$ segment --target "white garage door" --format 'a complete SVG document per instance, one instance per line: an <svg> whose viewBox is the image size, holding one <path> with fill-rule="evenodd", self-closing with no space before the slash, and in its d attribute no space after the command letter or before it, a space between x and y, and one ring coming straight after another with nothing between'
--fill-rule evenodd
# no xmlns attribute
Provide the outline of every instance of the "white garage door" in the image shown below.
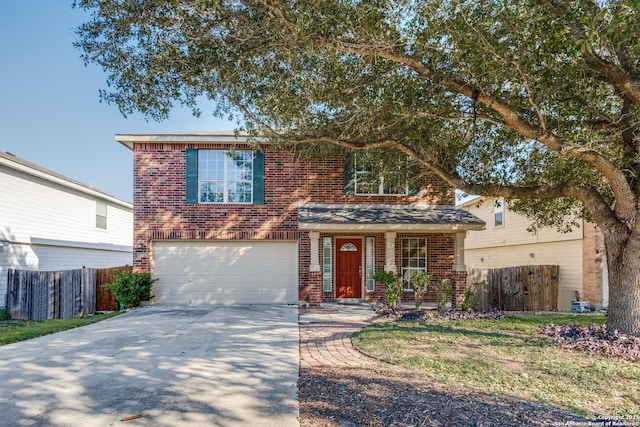
<svg viewBox="0 0 640 427"><path fill-rule="evenodd" d="M297 243L277 241L228 241L224 242L182 241L158 241L153 243L152 260L152 273L158 280L155 285L155 303L194 304L297 304Z"/></svg>

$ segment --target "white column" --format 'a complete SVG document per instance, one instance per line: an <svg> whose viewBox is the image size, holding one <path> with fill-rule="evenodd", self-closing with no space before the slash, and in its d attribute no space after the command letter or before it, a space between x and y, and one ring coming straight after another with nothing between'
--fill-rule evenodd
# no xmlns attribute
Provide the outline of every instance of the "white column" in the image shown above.
<svg viewBox="0 0 640 427"><path fill-rule="evenodd" d="M385 271L392 272L397 272L395 261L395 246L396 232L385 232L385 242L386 246L385 255Z"/></svg>
<svg viewBox="0 0 640 427"><path fill-rule="evenodd" d="M464 254L464 241L466 236L466 232L458 232L455 234L454 249L454 262L453 271L466 271L465 261Z"/></svg>
<svg viewBox="0 0 640 427"><path fill-rule="evenodd" d="M319 254L319 232L311 231L309 232L310 242L310 272L317 272L321 271L320 265Z"/></svg>

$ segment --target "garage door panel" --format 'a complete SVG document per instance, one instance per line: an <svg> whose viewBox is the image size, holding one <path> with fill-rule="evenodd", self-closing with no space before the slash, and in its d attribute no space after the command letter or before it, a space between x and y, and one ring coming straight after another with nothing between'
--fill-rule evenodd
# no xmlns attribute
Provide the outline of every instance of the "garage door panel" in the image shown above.
<svg viewBox="0 0 640 427"><path fill-rule="evenodd" d="M297 242L250 241L208 242L197 241L167 242L159 241L153 243L152 260L153 275L159 279L155 287L156 302L161 303L210 304L255 304L266 303L297 304Z"/></svg>

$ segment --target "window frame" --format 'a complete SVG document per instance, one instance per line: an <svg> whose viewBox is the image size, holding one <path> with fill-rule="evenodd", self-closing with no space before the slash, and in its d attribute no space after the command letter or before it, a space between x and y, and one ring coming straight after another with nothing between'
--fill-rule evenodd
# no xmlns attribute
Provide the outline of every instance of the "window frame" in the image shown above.
<svg viewBox="0 0 640 427"><path fill-rule="evenodd" d="M95 223L95 228L101 230L108 230L108 202L101 200L96 200ZM101 212L101 207L104 207L104 213ZM102 227L102 222L104 223Z"/></svg>
<svg viewBox="0 0 640 427"><path fill-rule="evenodd" d="M254 164L254 153L250 150L203 149L199 149L198 154L197 177L197 198L198 204L252 204L254 197L254 177L255 171ZM222 195L222 200L213 200L209 201L203 200L203 185L208 184L212 186L221 184L222 188L219 193ZM220 162L222 165L222 177L208 178L210 174L220 173L220 169L213 168L209 169L203 168L203 162L210 163ZM249 187L249 191L243 191L234 193L233 187L238 184ZM216 158L210 159L203 159L203 154L208 156L212 154L217 155L222 154L222 161ZM233 174L241 174L249 172L251 176L247 179L240 179ZM244 157L241 161L244 166L248 166L248 171L238 167L237 163L240 156ZM248 200L245 201L233 199L242 199L242 194L246 200L248 194ZM213 191L207 194L215 194ZM207 179L202 178L206 175Z"/></svg>
<svg viewBox="0 0 640 427"><path fill-rule="evenodd" d="M366 292L375 292L375 280L372 278L375 273L375 238L370 236L365 238L365 288Z"/></svg>
<svg viewBox="0 0 640 427"><path fill-rule="evenodd" d="M401 240L401 280L403 284L402 287L404 292L413 292L413 290L410 286L408 279L408 272L427 272L428 266L428 241L426 237L403 237ZM419 244L415 247L420 251L423 251L423 258L410 255L406 257L405 254L406 253L405 248L413 249L409 246L406 245L412 241L418 241ZM413 261L417 261L419 265L421 260L424 266L419 266L405 265L405 260L410 261L409 264Z"/></svg>
<svg viewBox="0 0 640 427"><path fill-rule="evenodd" d="M333 269L333 239L329 236L324 236L323 239L323 264L322 268L323 280L323 292L331 292L333 289L332 283Z"/></svg>
<svg viewBox="0 0 640 427"><path fill-rule="evenodd" d="M385 182L385 176L382 174L375 176L370 176L374 167L366 157L368 153L347 152L345 159L345 193L363 196L407 196L419 194L421 185L419 181L419 174L411 174L410 158L407 158L407 165L406 169L399 168L398 172L406 175L403 182L399 185L391 185Z"/></svg>
<svg viewBox="0 0 640 427"><path fill-rule="evenodd" d="M494 227L497 228L504 227L505 223L504 206L504 199L500 198L495 201L493 205L494 219Z"/></svg>

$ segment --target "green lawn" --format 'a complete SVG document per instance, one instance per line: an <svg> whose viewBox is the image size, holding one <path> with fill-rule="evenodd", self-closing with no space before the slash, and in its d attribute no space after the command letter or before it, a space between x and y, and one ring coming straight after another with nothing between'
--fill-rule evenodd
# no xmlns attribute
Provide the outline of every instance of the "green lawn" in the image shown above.
<svg viewBox="0 0 640 427"><path fill-rule="evenodd" d="M528 314L500 320L459 320L430 319L426 322L413 321L391 322L371 325L353 337L354 344L363 352L384 361L411 369L435 381L461 385L496 394L533 400L558 406L592 417L599 415L609 416L640 415L640 364L557 349L553 340L540 334L540 326L546 324L580 323L585 325L606 323L605 317L598 315L547 314L543 315Z"/></svg>
<svg viewBox="0 0 640 427"><path fill-rule="evenodd" d="M37 337L97 322L120 314L120 312L113 312L113 313L70 319L61 319L41 321L28 321L16 320L0 321L0 345L4 345Z"/></svg>

